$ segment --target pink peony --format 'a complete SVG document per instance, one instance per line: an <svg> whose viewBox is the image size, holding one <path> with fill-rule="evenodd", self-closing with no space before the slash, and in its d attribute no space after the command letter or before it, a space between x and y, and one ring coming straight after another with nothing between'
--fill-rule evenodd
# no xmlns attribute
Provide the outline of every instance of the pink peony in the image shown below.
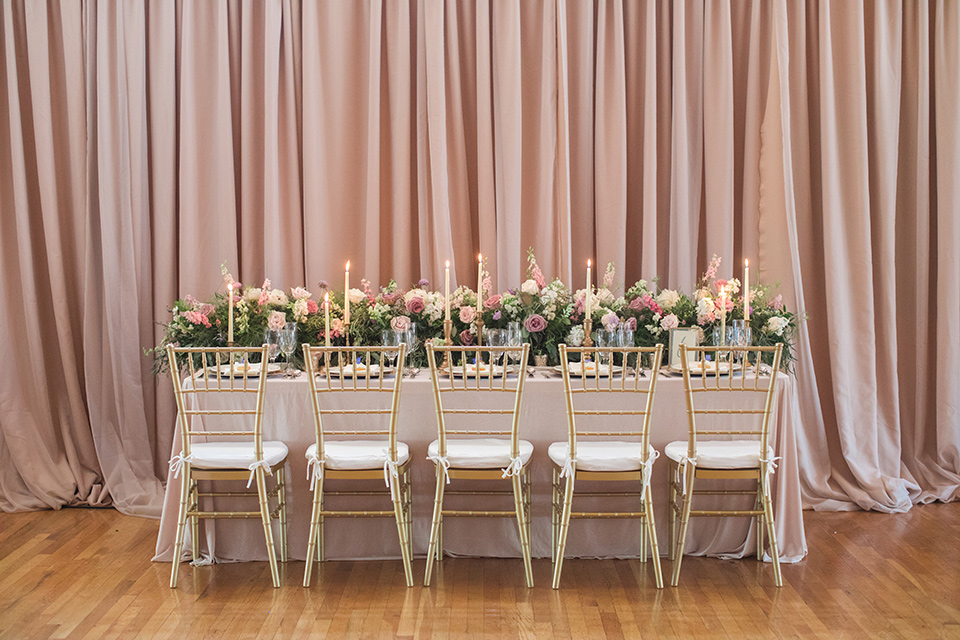
<svg viewBox="0 0 960 640"><path fill-rule="evenodd" d="M601 322L606 329L611 330L616 328L619 323L619 318L616 313L612 311L608 311L601 317Z"/></svg>
<svg viewBox="0 0 960 640"><path fill-rule="evenodd" d="M475 309L471 306L461 306L459 313L460 321L464 323L469 324L473 322L476 316Z"/></svg>
<svg viewBox="0 0 960 640"><path fill-rule="evenodd" d="M524 320L524 326L529 333L539 333L547 328L547 322L540 314L532 314Z"/></svg>
<svg viewBox="0 0 960 640"><path fill-rule="evenodd" d="M409 299L406 304L406 308L409 313L421 313L425 307L424 302L422 297L418 296L414 296Z"/></svg>
<svg viewBox="0 0 960 640"><path fill-rule="evenodd" d="M269 329L277 331L282 330L286 323L286 314L281 311L272 311L268 319L267 324Z"/></svg>
<svg viewBox="0 0 960 640"><path fill-rule="evenodd" d="M494 310L499 308L501 303L501 298L500 294L494 294L486 299L483 304L485 308L490 310Z"/></svg>
<svg viewBox="0 0 960 640"><path fill-rule="evenodd" d="M464 330L459 334L461 345L471 345L473 342L473 337L474 339L473 333L469 330Z"/></svg>
<svg viewBox="0 0 960 640"><path fill-rule="evenodd" d="M410 326L411 322L409 316L395 316L391 321L391 328L395 331L403 332L407 330Z"/></svg>

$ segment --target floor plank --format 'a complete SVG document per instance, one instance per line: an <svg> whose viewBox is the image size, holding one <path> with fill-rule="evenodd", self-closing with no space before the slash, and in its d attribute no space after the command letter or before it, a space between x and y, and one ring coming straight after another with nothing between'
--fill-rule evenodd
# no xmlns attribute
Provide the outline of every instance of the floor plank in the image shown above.
<svg viewBox="0 0 960 640"><path fill-rule="evenodd" d="M847 637L926 638L960 637L960 504L915 506L908 514L846 513L804 513L810 555L801 563L783 566L784 587L774 588L771 567L751 559L739 561L686 557L679 588L655 589L649 562L567 559L559 592L552 589L550 560L534 560L536 589L525 588L521 560L448 558L436 566L434 586L406 588L400 561L332 562L317 566L312 588L301 588L303 562L282 564L282 589L272 589L266 562L197 567L182 565L179 589L167 588L170 565L150 562L157 533L157 521L124 516L110 509L79 509L0 515L0 638L222 637L279 638L323 637L392 638L452 637L587 638ZM422 578L423 558L415 562L417 585ZM669 577L670 563L664 560L664 574Z"/></svg>

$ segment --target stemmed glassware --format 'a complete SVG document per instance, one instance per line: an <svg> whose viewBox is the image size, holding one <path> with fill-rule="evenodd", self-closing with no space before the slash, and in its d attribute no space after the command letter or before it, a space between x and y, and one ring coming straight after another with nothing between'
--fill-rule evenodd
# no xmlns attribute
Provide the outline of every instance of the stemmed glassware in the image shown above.
<svg viewBox="0 0 960 640"><path fill-rule="evenodd" d="M505 338L504 345L511 347L520 347L522 344L522 334L520 324L518 321L513 321L508 323L507 329L505 331ZM520 352L511 352L509 355L509 360L514 364L518 363L521 355Z"/></svg>
<svg viewBox="0 0 960 640"><path fill-rule="evenodd" d="M410 357L419 347L419 340L417 332L417 327L415 323L411 322L404 333L403 338L407 345L407 356L409 361ZM412 370L412 366L408 368Z"/></svg>
<svg viewBox="0 0 960 640"><path fill-rule="evenodd" d="M390 329L382 331L381 337L383 346L386 347L394 348L398 347L405 337L406 331L397 331ZM392 368L397 358L397 352L385 353L385 357L390 368Z"/></svg>
<svg viewBox="0 0 960 640"><path fill-rule="evenodd" d="M280 337L281 331L267 328L265 331L264 338L264 342L268 347L268 363L263 363L261 372L264 376L269 373L270 365L274 363L278 356L280 351Z"/></svg>
<svg viewBox="0 0 960 640"><path fill-rule="evenodd" d="M291 357L296 348L297 342L297 324L294 322L288 322L280 332L280 337L279 344L280 350L284 353L286 361L286 365L284 377L292 377L296 375L292 366Z"/></svg>

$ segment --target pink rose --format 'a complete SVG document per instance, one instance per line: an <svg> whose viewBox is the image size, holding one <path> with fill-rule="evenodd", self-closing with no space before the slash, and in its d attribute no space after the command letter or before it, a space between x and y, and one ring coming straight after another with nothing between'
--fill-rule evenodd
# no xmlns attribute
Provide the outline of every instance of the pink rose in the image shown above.
<svg viewBox="0 0 960 640"><path fill-rule="evenodd" d="M678 327L679 323L678 317L674 314L671 313L663 317L660 323L661 329L667 330Z"/></svg>
<svg viewBox="0 0 960 640"><path fill-rule="evenodd" d="M474 321L476 314L475 309L471 306L462 306L459 313L460 321L466 324L470 324Z"/></svg>
<svg viewBox="0 0 960 640"><path fill-rule="evenodd" d="M316 301L312 299L307 299L307 312L310 314L314 314L319 312L319 306Z"/></svg>
<svg viewBox="0 0 960 640"><path fill-rule="evenodd" d="M496 294L487 298L483 303L485 308L491 310L495 310L499 308L501 303L501 298L500 294Z"/></svg>
<svg viewBox="0 0 960 640"><path fill-rule="evenodd" d="M643 299L640 297L636 297L631 300L629 304L629 308L635 311L639 311L643 309Z"/></svg>
<svg viewBox="0 0 960 640"><path fill-rule="evenodd" d="M215 309L214 305L207 303L203 303L205 304L201 304L197 310L200 313L208 317L214 313Z"/></svg>
<svg viewBox="0 0 960 640"><path fill-rule="evenodd" d="M529 333L538 333L546 329L547 325L547 321L539 314L532 314L526 318L524 322L524 326Z"/></svg>
<svg viewBox="0 0 960 640"><path fill-rule="evenodd" d="M409 327L411 322L409 317L405 316L395 316L391 321L391 328L395 331L402 332L406 331Z"/></svg>
<svg viewBox="0 0 960 640"><path fill-rule="evenodd" d="M637 327L637 319L634 317L630 317L624 322L629 330L635 331Z"/></svg>
<svg viewBox="0 0 960 640"><path fill-rule="evenodd" d="M335 338L341 336L344 326L342 319L336 318L331 321L331 337Z"/></svg>
<svg viewBox="0 0 960 640"><path fill-rule="evenodd" d="M474 339L473 333L469 330L464 330L459 334L461 345L471 345L473 342L473 337Z"/></svg>
<svg viewBox="0 0 960 640"><path fill-rule="evenodd" d="M272 311L269 317L267 324L269 329L277 331L282 330L286 323L286 314L281 311Z"/></svg>
<svg viewBox="0 0 960 640"><path fill-rule="evenodd" d="M418 296L413 296L406 304L406 308L409 313L420 313L424 310L425 306L422 297Z"/></svg>

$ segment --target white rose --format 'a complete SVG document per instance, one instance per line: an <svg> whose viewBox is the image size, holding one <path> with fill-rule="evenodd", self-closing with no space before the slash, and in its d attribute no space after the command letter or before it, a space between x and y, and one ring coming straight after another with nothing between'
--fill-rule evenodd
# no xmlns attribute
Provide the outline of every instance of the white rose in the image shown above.
<svg viewBox="0 0 960 640"><path fill-rule="evenodd" d="M527 279L521 286L521 292L531 295L536 295L539 293L539 289L536 283L533 279Z"/></svg>
<svg viewBox="0 0 960 640"><path fill-rule="evenodd" d="M349 289L349 299L352 304L357 304L361 302L366 299L366 295L362 290L354 288Z"/></svg>
<svg viewBox="0 0 960 640"><path fill-rule="evenodd" d="M427 293L425 290L418 288L414 289L407 291L403 298L405 304L415 297L420 297L426 304Z"/></svg>
<svg viewBox="0 0 960 640"><path fill-rule="evenodd" d="M251 287L245 290L244 297L245 299L254 302L258 302L262 292L260 288Z"/></svg>
<svg viewBox="0 0 960 640"><path fill-rule="evenodd" d="M680 300L680 294L675 290L665 289L658 294L656 301L663 309L668 310L674 307Z"/></svg>

